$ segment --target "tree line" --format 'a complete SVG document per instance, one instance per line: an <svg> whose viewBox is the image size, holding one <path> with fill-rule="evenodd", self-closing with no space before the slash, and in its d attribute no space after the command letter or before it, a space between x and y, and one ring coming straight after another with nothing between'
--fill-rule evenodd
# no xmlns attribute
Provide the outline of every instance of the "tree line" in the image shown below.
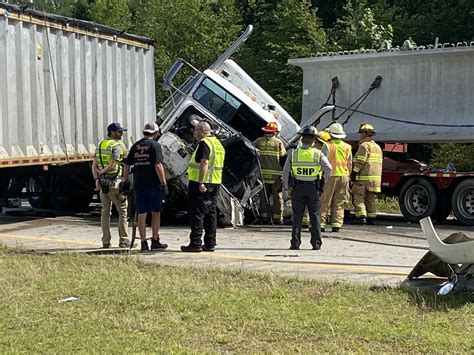
<svg viewBox="0 0 474 355"><path fill-rule="evenodd" d="M32 6L44 11L99 23L127 32L151 38L155 41L155 75L157 83L156 99L159 107L168 96L159 85L168 66L179 56L202 70L208 67L216 58L243 30L249 24L254 24L254 32L246 43L236 54L236 58L245 71L252 77L298 121L301 115L301 93L302 73L300 69L286 64L289 58L307 57L323 51L331 51L378 48L384 40L390 41L394 47L402 45L403 41L409 38L418 45L432 44L438 36L440 43L474 41L474 0L242 0L38 0L30 1L9 1L24 6Z"/></svg>

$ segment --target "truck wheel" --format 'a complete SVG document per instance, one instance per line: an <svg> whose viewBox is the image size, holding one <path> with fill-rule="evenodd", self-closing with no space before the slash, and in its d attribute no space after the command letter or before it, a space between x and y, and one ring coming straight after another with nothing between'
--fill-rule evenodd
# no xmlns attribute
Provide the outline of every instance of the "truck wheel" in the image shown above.
<svg viewBox="0 0 474 355"><path fill-rule="evenodd" d="M451 198L446 191L439 191L438 196L438 200L435 211L432 217L438 222L444 222L447 218L451 212L452 208L451 202Z"/></svg>
<svg viewBox="0 0 474 355"><path fill-rule="evenodd" d="M435 187L428 181L422 178L414 178L408 180L401 188L399 196L399 203L401 212L406 219L411 222L417 222L421 219L427 216L432 216L435 212L437 204L437 195Z"/></svg>
<svg viewBox="0 0 474 355"><path fill-rule="evenodd" d="M51 180L51 199L52 205L54 209L63 211L65 210L69 210L71 206L72 196L71 194L70 181L66 176L54 176Z"/></svg>
<svg viewBox="0 0 474 355"><path fill-rule="evenodd" d="M453 212L459 222L465 225L474 225L474 179L469 179L461 182L455 189L453 194L452 199Z"/></svg>
<svg viewBox="0 0 474 355"><path fill-rule="evenodd" d="M28 196L28 200L30 204L33 208L42 209L46 209L51 208L51 203L49 191L48 186L48 178L43 176L37 177L32 177L28 180L27 187L27 191L30 195Z"/></svg>

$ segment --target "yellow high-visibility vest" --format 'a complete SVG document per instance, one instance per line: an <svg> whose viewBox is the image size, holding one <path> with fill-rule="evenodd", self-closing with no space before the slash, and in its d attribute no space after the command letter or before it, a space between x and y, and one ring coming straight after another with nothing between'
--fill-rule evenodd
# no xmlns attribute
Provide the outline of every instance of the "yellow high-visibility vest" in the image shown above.
<svg viewBox="0 0 474 355"><path fill-rule="evenodd" d="M99 143L99 147L96 149L95 156L97 164L103 169L109 165L112 159L112 153L114 148L118 146L120 147L120 159L117 163L114 169L105 175L112 176L122 176L122 168L121 164L120 164L124 157L124 153L120 142L116 140L110 139L105 139Z"/></svg>
<svg viewBox="0 0 474 355"><path fill-rule="evenodd" d="M313 181L319 178L321 173L321 152L314 148L304 148L300 147L292 151L292 159L291 163L292 173L295 179L305 181Z"/></svg>
<svg viewBox="0 0 474 355"><path fill-rule="evenodd" d="M350 172L348 169L348 160L350 160L352 147L346 143L339 139L334 139L326 144L328 151L328 159L332 167L332 176L349 176Z"/></svg>
<svg viewBox="0 0 474 355"><path fill-rule="evenodd" d="M202 141L209 147L210 151L208 169L205 175L203 183L221 184L222 180L222 173L224 165L225 154L225 150L220 142L216 137L213 136L203 137ZM200 163L195 161L196 149L191 157L187 171L188 179L191 181L199 182L199 169Z"/></svg>

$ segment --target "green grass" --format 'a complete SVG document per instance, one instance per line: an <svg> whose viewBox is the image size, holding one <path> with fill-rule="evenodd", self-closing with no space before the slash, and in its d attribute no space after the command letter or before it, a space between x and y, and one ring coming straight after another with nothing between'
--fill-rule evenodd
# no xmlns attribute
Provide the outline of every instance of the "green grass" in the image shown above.
<svg viewBox="0 0 474 355"><path fill-rule="evenodd" d="M335 283L327 283L278 277L273 275L202 269L162 267L143 263L132 257L70 255L38 256L4 248L0 250L0 298L0 349L1 353L22 352L62 353L79 352L227 352L333 352L338 351L415 352L474 352L474 339L472 332L474 321L474 309L471 298L457 296L438 298L432 296L406 293L397 289L371 288ZM60 299L71 295L79 296L79 301L68 303L57 303Z"/></svg>
<svg viewBox="0 0 474 355"><path fill-rule="evenodd" d="M400 213L400 210L397 197L392 197L384 195L378 195L376 196L377 200L377 211L381 212L390 213Z"/></svg>

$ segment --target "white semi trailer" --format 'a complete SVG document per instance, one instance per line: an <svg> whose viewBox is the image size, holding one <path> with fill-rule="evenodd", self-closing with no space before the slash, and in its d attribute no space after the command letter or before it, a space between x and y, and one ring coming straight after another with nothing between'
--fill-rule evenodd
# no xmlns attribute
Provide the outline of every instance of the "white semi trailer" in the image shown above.
<svg viewBox="0 0 474 355"><path fill-rule="evenodd" d="M119 122L128 129L123 138L127 146L140 137L144 123L155 119L156 115L153 57L153 42L149 39L131 35L97 24L58 16L5 4L0 4L0 199L5 203L10 196L17 196L26 186L31 206L39 208L53 208L61 210L79 210L87 208L93 196L93 182L90 167L97 143L106 136L106 126L112 122Z"/></svg>

